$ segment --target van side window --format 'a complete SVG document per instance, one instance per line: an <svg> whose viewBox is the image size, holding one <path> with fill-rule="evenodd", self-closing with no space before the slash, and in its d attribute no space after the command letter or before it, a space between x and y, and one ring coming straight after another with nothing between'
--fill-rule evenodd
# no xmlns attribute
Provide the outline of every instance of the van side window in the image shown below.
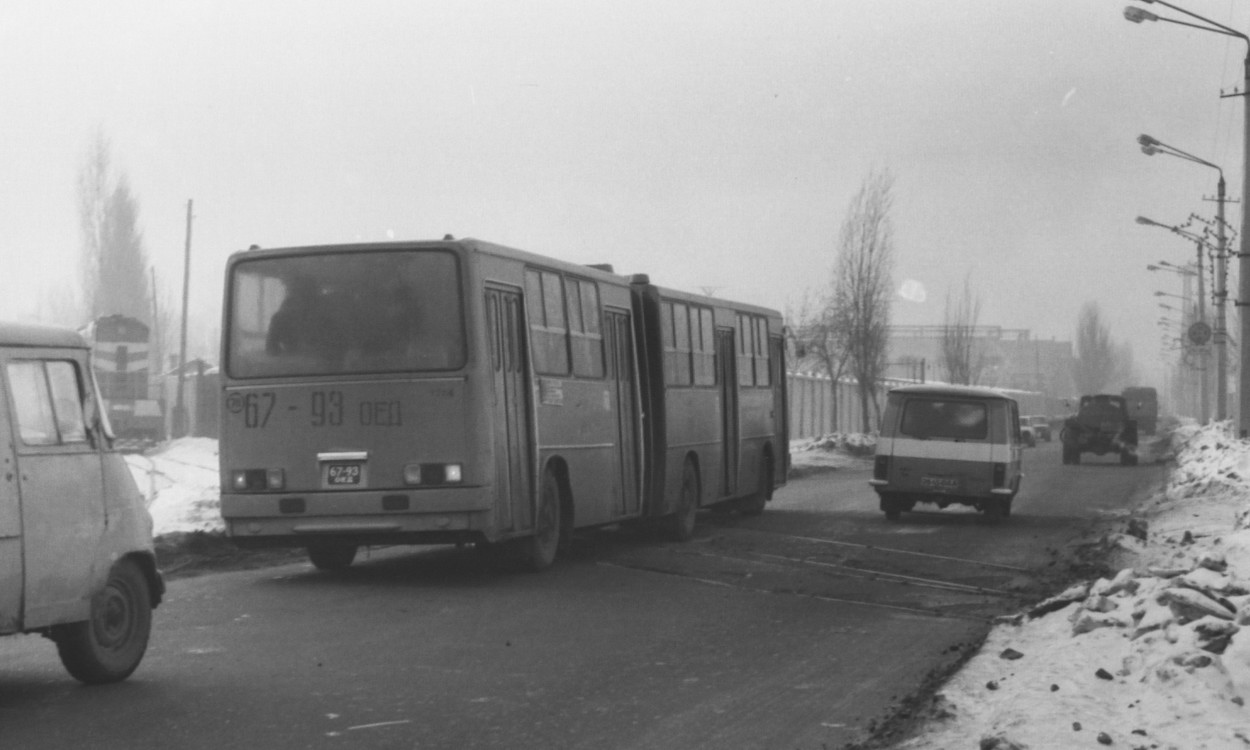
<svg viewBox="0 0 1250 750"><path fill-rule="evenodd" d="M44 446L86 442L87 437L77 370L73 362L66 361L21 360L9 363L7 369L21 440L28 445Z"/></svg>

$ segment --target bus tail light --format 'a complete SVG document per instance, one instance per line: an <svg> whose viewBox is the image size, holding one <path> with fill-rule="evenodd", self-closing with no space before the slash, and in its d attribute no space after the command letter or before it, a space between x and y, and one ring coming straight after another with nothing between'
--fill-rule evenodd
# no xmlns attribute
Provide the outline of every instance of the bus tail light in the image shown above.
<svg viewBox="0 0 1250 750"><path fill-rule="evenodd" d="M410 485L422 485L429 486L434 485L457 484L463 482L463 471L462 464L456 463L427 463L423 464L411 463L404 466L404 483Z"/></svg>
<svg viewBox="0 0 1250 750"><path fill-rule="evenodd" d="M993 487L1000 488L1005 486L1006 476L1006 463L995 463L993 466Z"/></svg>
<svg viewBox="0 0 1250 750"><path fill-rule="evenodd" d="M285 469L277 468L275 469L254 469L232 470L230 476L230 485L234 491L249 491L280 490L285 489Z"/></svg>

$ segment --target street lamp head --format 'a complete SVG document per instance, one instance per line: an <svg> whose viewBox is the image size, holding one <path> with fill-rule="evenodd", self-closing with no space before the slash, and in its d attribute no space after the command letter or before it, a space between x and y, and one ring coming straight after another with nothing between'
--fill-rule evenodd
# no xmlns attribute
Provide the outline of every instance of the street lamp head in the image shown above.
<svg viewBox="0 0 1250 750"><path fill-rule="evenodd" d="M1162 145L1157 139L1145 134L1138 135L1137 142L1144 147L1156 147Z"/></svg>
<svg viewBox="0 0 1250 750"><path fill-rule="evenodd" d="M1158 21L1159 17L1156 15L1140 8L1133 6L1126 6L1124 9L1124 17L1128 20L1134 23L1141 23L1144 21Z"/></svg>
<svg viewBox="0 0 1250 750"><path fill-rule="evenodd" d="M1156 225L1159 223L1143 216L1137 216L1135 220L1137 224L1144 225Z"/></svg>

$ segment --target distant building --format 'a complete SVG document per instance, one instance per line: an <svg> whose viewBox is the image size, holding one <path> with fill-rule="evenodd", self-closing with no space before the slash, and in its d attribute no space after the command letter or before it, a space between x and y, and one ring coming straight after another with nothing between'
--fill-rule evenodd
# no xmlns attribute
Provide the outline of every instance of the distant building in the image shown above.
<svg viewBox="0 0 1250 750"><path fill-rule="evenodd" d="M1041 340L1033 338L1029 329L1012 329L983 325L973 327L974 357L980 357L982 367L979 385L1042 392L1055 399L1070 398L1074 391L1072 376L1074 361L1073 345L1071 341ZM923 369L923 380L951 382L943 362L942 345L946 327L942 325L902 325L890 327L887 376L910 379L916 371Z"/></svg>

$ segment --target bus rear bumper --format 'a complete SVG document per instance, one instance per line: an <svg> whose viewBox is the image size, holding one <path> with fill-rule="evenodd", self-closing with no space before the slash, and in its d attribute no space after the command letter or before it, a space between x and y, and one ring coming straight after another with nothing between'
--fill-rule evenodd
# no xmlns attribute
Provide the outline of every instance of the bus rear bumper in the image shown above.
<svg viewBox="0 0 1250 750"><path fill-rule="evenodd" d="M220 501L228 536L238 545L246 547L305 546L313 542L330 539L363 545L448 543L476 541L492 535L493 505L487 488L464 488L459 490L430 493L372 491L343 493L247 494L224 493Z"/></svg>

